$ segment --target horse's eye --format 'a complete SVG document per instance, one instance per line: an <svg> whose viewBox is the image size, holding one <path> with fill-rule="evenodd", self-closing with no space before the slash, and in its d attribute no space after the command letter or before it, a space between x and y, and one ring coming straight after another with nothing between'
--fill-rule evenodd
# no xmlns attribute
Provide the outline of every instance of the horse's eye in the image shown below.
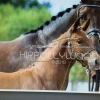
<svg viewBox="0 0 100 100"><path fill-rule="evenodd" d="M82 44L82 40L77 40L77 42L79 45Z"/></svg>

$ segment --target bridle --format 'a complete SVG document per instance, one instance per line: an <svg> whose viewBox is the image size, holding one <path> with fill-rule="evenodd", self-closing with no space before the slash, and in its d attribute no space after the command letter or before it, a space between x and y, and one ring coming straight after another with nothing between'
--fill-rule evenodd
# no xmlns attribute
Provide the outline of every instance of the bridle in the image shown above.
<svg viewBox="0 0 100 100"><path fill-rule="evenodd" d="M73 54L76 58L80 58L81 61L82 61L81 63L83 65L83 67L85 67L85 64L83 63L83 61L85 57L94 50L96 50L96 48L93 48L88 51L84 54L81 56L75 53L73 49L73 47L71 42L71 39L74 39L74 38L71 38L71 32L69 30L67 36L68 38L63 38L63 39L60 39L53 41L53 44L57 44L57 43L65 40L68 40L68 46L67 47L70 50L71 54ZM50 45L36 46L36 48L48 48L53 46L49 46ZM75 38L76 39L76 38Z"/></svg>
<svg viewBox="0 0 100 100"><path fill-rule="evenodd" d="M72 44L70 39L71 37L71 32L68 31L68 48L71 52L71 54L75 55L76 58L80 58L81 62L81 63L83 67L86 66L83 62L85 57L94 50L96 50L96 48L93 48L88 51L84 54L83 53L82 57L74 52Z"/></svg>
<svg viewBox="0 0 100 100"><path fill-rule="evenodd" d="M81 63L82 65L85 70L89 69L90 68L86 66L83 61L86 56L87 55L94 50L96 50L96 48L93 48L91 49L81 57L77 54L75 53L72 47L72 44L70 39L71 35L70 31L69 33L68 31L68 47L72 54L79 58L83 58L81 59ZM91 91L90 86L90 75L91 71L90 73L91 70L89 70L89 77L88 82L89 80L88 85L88 90ZM95 77L93 78L92 87L92 91L94 86ZM100 88L98 87L99 83L99 82L97 82L96 89ZM98 80L96 81L100 80L96 78ZM97 76L98 76L98 75L97 74Z"/></svg>
<svg viewBox="0 0 100 100"><path fill-rule="evenodd" d="M89 75L88 81L89 81L88 85L89 91L93 91L94 86L94 82L96 82L95 89L95 91L99 91L100 77L100 70L96 70L96 76L93 77L92 82L92 89L90 86L90 80L91 82L90 78L90 74L91 72L89 68L89 73L88 77ZM90 38L95 35L98 35L100 41L100 31L98 29L94 28L90 29L87 33L87 37ZM80 17L79 14L80 10L85 7L91 7L96 8L100 8L100 6L98 5L84 4L78 8L77 13L77 18ZM90 90L90 88L91 88L91 89Z"/></svg>
<svg viewBox="0 0 100 100"><path fill-rule="evenodd" d="M86 36L90 39L92 36L97 35L99 38L99 42L100 40L100 32L97 28L93 28L89 30L86 34ZM98 47L95 46L97 50L98 54L100 54L100 49L99 51Z"/></svg>
<svg viewBox="0 0 100 100"><path fill-rule="evenodd" d="M79 14L80 10L85 7L91 7L96 8L100 8L100 6L98 5L85 4L84 4L78 8L77 13L77 18L80 17Z"/></svg>
<svg viewBox="0 0 100 100"><path fill-rule="evenodd" d="M98 35L100 41L100 31L98 29L94 28L93 28L89 30L86 35L87 35L88 38L90 38L95 35Z"/></svg>

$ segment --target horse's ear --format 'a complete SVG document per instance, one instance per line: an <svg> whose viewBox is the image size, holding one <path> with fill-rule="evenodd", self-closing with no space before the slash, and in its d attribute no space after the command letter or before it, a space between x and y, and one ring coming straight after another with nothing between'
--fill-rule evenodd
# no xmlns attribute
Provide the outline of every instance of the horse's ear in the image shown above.
<svg viewBox="0 0 100 100"><path fill-rule="evenodd" d="M90 24L90 18L81 26L81 27L85 32Z"/></svg>
<svg viewBox="0 0 100 100"><path fill-rule="evenodd" d="M77 18L73 25L71 26L70 30L71 32L75 31L80 24L80 18Z"/></svg>

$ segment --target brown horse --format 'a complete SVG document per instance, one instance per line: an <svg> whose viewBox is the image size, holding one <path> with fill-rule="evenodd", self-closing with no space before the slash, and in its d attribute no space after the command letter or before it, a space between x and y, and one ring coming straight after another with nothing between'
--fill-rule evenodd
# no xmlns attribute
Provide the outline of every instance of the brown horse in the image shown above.
<svg viewBox="0 0 100 100"><path fill-rule="evenodd" d="M69 30L62 35L57 39L53 41L53 42L40 56L34 64L34 67L29 68L20 70L16 72L10 73L8 73L0 72L0 89L28 89L43 90L41 89L48 90L58 90L62 89L62 86L66 76L67 74L67 79L72 66L75 62L77 60L81 62L81 60L84 64L88 65L88 61L89 62L92 60L92 64L94 62L95 65L95 60L99 59L98 58L97 55L98 55L94 47L86 36L85 32L82 30L86 29L87 25L89 25L89 20L82 26L80 28L78 27L80 19L77 19L75 23L71 26ZM91 58L95 58L93 59ZM88 56L89 55L91 56Z"/></svg>

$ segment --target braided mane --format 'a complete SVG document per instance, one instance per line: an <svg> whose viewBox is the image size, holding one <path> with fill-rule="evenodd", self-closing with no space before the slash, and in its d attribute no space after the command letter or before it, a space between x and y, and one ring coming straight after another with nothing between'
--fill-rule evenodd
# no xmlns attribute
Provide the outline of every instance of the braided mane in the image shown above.
<svg viewBox="0 0 100 100"><path fill-rule="evenodd" d="M63 16L65 13L69 13L72 9L76 9L78 5L73 5L72 8L67 8L66 10L59 12L56 16L52 16L51 19L52 20L47 21L42 25L40 26L36 29L30 30L29 32L25 33L24 34L24 35L28 34L32 33L31 34L35 33L40 30L43 30L45 25L46 25L46 26L50 24L50 22L54 21L58 18Z"/></svg>

